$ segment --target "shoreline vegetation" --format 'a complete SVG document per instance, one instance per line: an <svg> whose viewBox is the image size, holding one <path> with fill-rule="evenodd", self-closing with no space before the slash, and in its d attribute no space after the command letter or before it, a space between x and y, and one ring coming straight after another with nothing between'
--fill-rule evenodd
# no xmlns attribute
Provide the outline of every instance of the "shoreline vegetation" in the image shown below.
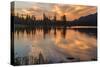
<svg viewBox="0 0 100 67"><path fill-rule="evenodd" d="M56 15L56 13L53 17L53 19L50 19L47 15L46 17L45 13L43 13L43 19L39 20L38 21L34 15L32 16L27 15L25 19L23 15L23 13L20 17L18 13L17 15L18 16L16 16L12 14L11 16L11 20L14 25L14 31L19 30L19 31L22 30L27 30L25 31L29 30L33 30L31 29L35 30L38 29L42 29L46 32L52 29L56 30L57 29L63 29L64 32L66 29L72 29L77 30L77 31L86 33L90 35L93 34L91 35L96 35L97 31L97 13L92 14L82 17L79 18L79 19L72 21L68 21L66 15L61 16L61 20L57 20ZM87 31L88 30L90 31Z"/></svg>
<svg viewBox="0 0 100 67"><path fill-rule="evenodd" d="M17 26L15 25L20 26L24 26L37 27L52 27L50 28L54 27L52 28L59 27L65 27L63 28L68 27L74 27L72 26L76 27L75 26L77 27L84 26L84 28L87 27L88 29L88 26L95 27L97 26L97 13L93 14L91 14L87 16L81 17L79 19L72 21L68 21L66 15L61 16L61 20L57 20L56 15L52 18L54 19L51 19L44 14L43 15L43 19L39 20L38 19L37 21L35 16L30 17L28 14L25 19L22 14L22 16L19 16L17 13L17 16L15 16L11 15L11 17L12 23L16 24L13 26Z"/></svg>

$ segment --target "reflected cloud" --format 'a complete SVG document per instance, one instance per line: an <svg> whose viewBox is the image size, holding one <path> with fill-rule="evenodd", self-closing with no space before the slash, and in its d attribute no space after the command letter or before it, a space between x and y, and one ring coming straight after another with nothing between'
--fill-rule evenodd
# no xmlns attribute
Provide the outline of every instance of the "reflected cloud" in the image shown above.
<svg viewBox="0 0 100 67"><path fill-rule="evenodd" d="M23 50L26 49L25 42L26 44L28 43L30 44L26 46L31 47L28 49L27 47L28 52L29 50L28 55L36 57L38 56L40 52L43 54L44 58L49 60L53 62L54 62L67 61L65 62L70 61L66 58L68 57L72 57L76 58L75 62L76 61L78 60L76 59L85 60L91 60L91 58L95 58L97 57L96 54L97 56L96 51L97 53L96 38L94 36L90 36L85 33L80 32L78 31L72 30L68 29L70 30L65 30L66 34L65 33L65 37L62 37L63 34L62 33L63 30L61 29L57 29L56 32L56 36L54 33L55 31L53 29L49 31L51 32L45 34L45 39L44 37L44 33L42 32L45 32L41 29L42 30L36 30L34 35L34 33L32 33L32 31L29 33L28 34L25 30L24 32L19 32L19 35L16 31L15 36L16 39L14 40L17 40L15 44L15 45L19 46L16 44L21 44L22 47L23 45ZM18 48L16 49L16 53L18 49L19 52ZM21 52L22 52L24 51L19 51ZM19 53L22 54L24 53Z"/></svg>
<svg viewBox="0 0 100 67"><path fill-rule="evenodd" d="M96 46L97 48L96 43L96 39L93 37L91 37L85 34L81 33L77 31L69 30L67 30L67 32L71 32L66 34L66 38L65 41L66 39L66 44L64 43L64 39L62 42L62 38L58 38L60 39L56 38L55 43L59 48L60 50L62 48L66 53L77 58L79 57L81 60L85 60L90 59L96 57L93 55L96 55L96 48L97 50Z"/></svg>

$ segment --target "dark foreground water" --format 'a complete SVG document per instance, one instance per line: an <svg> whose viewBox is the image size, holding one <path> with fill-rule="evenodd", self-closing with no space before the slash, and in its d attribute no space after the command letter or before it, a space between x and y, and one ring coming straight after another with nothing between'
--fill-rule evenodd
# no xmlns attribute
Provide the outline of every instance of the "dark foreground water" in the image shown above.
<svg viewBox="0 0 100 67"><path fill-rule="evenodd" d="M19 28L15 30L14 35L14 44L15 64L18 65L35 64L39 64L56 63L68 62L81 61L85 61L96 60L97 58L97 42L95 41L97 41L96 37L97 39L97 29L95 28L75 28L71 29L63 28L52 28L54 29L48 28L27 28L29 29L25 28L26 29L22 28Z"/></svg>

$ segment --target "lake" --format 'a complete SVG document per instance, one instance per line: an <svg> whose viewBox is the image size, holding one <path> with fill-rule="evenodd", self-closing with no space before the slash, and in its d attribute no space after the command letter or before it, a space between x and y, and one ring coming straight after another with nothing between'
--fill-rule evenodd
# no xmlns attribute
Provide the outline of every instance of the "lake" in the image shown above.
<svg viewBox="0 0 100 67"><path fill-rule="evenodd" d="M71 62L81 61L85 61L96 60L97 58L97 28L17 28L16 30L15 28L14 35L14 50L15 60L16 64L22 65L29 64L39 64L54 63Z"/></svg>

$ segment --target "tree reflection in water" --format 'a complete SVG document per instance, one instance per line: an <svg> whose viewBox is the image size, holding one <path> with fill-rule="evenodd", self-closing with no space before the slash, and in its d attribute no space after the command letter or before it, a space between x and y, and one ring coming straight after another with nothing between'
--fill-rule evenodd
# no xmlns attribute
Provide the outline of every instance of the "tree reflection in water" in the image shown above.
<svg viewBox="0 0 100 67"><path fill-rule="evenodd" d="M66 30L69 29L64 27L65 28L33 28L35 27L31 28L29 27L19 28L21 27L17 28L19 27L15 28L15 33L17 33L17 37L19 40L22 36L22 39L25 35L26 32L27 37L30 37L28 38L32 37L33 39L31 40L34 40L34 38L39 38L37 37L42 38L40 37L36 34L41 34L43 39L46 39L47 35L50 36L52 35L53 33L55 40L57 37L61 37L65 39L66 39L67 33L68 33L70 32ZM15 65L21 65L36 64L45 64L49 63L47 64L52 63L57 63L70 62L83 61L85 61L81 59L83 58L78 57L70 56L72 55L66 56L66 60L63 60L56 62L49 60L48 57L45 57L43 52L39 51L41 52L38 52L38 55L34 57L33 54L31 57L31 55L20 57L22 56L19 56L15 57ZM90 36L94 36L93 37L95 36L96 38L96 29L93 29L89 31L86 31L89 29L85 30L81 28L82 29L71 29L73 30L81 32L86 34ZM92 57L94 58L91 58L91 60L97 60L96 57ZM61 36L56 35L60 33L56 32L59 31L61 32ZM62 47L64 46L60 44L60 47ZM66 44L67 42L62 41ZM59 47L59 44L56 45ZM21 36L20 38L20 34L22 34ZM59 48L58 48L59 50L61 49ZM41 33L42 31L42 35ZM71 32L70 34L72 34ZM52 31L52 34L51 33Z"/></svg>

